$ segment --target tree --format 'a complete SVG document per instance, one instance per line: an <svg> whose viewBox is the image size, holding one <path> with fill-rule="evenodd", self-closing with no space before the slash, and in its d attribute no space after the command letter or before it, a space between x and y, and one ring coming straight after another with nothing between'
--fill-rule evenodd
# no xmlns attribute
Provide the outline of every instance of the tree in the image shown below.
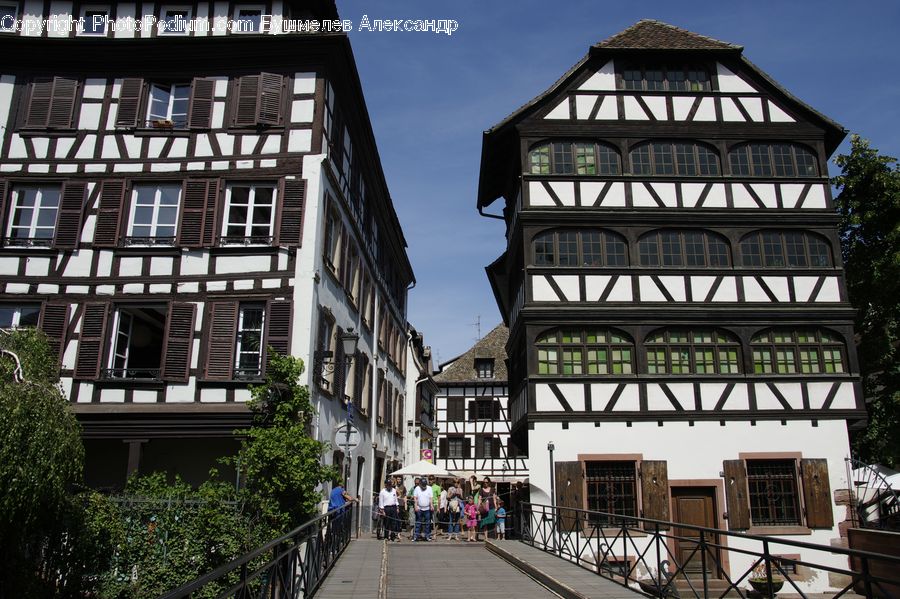
<svg viewBox="0 0 900 599"><path fill-rule="evenodd" d="M900 169L895 158L881 155L858 135L852 135L850 154L838 156L835 161L843 172L832 181L840 191L837 202L841 218L840 227L845 273L850 301L857 310L856 327L859 360L864 392L868 404L869 420L867 428L855 437L854 445L860 459L871 462L877 461L894 466L900 463L900 367L898 363L898 335L900 331L900 205Z"/></svg>

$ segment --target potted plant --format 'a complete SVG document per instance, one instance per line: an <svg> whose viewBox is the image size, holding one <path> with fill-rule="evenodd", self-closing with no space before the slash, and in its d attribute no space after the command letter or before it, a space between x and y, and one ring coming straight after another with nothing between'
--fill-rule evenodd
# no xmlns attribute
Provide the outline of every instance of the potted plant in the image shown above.
<svg viewBox="0 0 900 599"><path fill-rule="evenodd" d="M772 574L770 582L767 576L765 562L761 561L752 571L748 581L750 585L756 593L763 597L774 597L776 593L782 589L784 582L784 578L777 574L773 568Z"/></svg>
<svg viewBox="0 0 900 599"><path fill-rule="evenodd" d="M174 121L167 119L160 119L152 121L153 128L162 129L170 129L174 127Z"/></svg>

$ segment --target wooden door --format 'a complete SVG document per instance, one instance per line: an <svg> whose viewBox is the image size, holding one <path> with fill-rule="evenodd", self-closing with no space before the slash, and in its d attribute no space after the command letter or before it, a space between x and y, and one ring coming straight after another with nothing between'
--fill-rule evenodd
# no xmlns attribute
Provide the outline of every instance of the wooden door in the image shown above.
<svg viewBox="0 0 900 599"><path fill-rule="evenodd" d="M709 528L717 528L716 496L714 487L672 487L673 518L674 522ZM703 562L701 553L698 548L700 532L694 529L679 527L675 527L673 533L675 537L675 559L678 563L669 565L672 572L680 566L686 575L692 578L702 578ZM719 578L721 570L718 549L708 549L706 556L706 569L708 577ZM718 542L718 538L709 538L705 532L705 541L714 543Z"/></svg>

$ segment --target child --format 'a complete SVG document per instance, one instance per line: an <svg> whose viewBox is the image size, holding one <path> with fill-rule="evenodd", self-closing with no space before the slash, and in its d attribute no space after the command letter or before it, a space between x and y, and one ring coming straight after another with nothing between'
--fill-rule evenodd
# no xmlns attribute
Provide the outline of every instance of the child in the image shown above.
<svg viewBox="0 0 900 599"><path fill-rule="evenodd" d="M499 498L497 501L498 508L496 514L497 529L496 530L498 539L505 539L505 526L506 512L503 501Z"/></svg>
<svg viewBox="0 0 900 599"><path fill-rule="evenodd" d="M477 520L478 512L472 496L467 496L466 505L464 511L466 517L467 535L466 542L475 542L475 536L477 525Z"/></svg>

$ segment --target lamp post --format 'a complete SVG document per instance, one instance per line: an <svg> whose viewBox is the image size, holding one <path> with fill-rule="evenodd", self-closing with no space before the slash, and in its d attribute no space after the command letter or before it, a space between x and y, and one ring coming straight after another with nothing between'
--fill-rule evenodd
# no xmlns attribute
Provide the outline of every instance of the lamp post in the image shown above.
<svg viewBox="0 0 900 599"><path fill-rule="evenodd" d="M553 441L550 441L547 446L549 454L550 464L550 493L551 507L555 507L556 500L555 497L555 469L553 453L555 448Z"/></svg>

